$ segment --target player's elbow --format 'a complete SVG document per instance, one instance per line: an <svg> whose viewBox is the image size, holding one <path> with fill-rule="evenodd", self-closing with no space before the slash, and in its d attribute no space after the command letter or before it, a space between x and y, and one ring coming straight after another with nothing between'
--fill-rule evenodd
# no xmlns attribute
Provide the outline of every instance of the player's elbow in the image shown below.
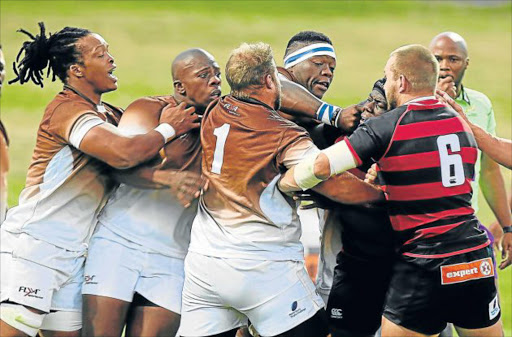
<svg viewBox="0 0 512 337"><path fill-rule="evenodd" d="M321 180L325 180L329 178L331 174L330 164L329 160L325 154L321 153L320 153L315 161L314 166L314 173L317 178Z"/></svg>

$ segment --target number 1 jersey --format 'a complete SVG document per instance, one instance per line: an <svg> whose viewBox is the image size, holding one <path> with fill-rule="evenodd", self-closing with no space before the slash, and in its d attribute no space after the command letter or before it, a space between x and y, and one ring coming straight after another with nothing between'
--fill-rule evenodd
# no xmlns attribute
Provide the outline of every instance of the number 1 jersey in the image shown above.
<svg viewBox="0 0 512 337"><path fill-rule="evenodd" d="M198 213L192 227L190 250L204 255L228 258L241 258L261 260L303 260L303 248L299 240L301 235L300 223L296 211L296 202L278 190L277 185L281 173L293 166L306 156L318 152L305 130L293 123L279 116L275 110L261 102L253 99L241 100L226 96L211 104L205 113L201 128L201 142L203 150L202 173L209 179L209 187L200 200Z"/></svg>

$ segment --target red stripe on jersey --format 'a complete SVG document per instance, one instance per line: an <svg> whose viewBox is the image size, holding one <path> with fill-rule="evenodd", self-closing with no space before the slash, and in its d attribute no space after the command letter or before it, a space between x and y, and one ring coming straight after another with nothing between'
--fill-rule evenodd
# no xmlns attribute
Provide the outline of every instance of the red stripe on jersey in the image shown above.
<svg viewBox="0 0 512 337"><path fill-rule="evenodd" d="M465 131L464 124L458 117L452 117L452 118L430 121L420 122L404 125L399 125L394 136L395 141L414 139L456 133Z"/></svg>
<svg viewBox="0 0 512 337"><path fill-rule="evenodd" d="M383 158L379 163L380 169L384 171L408 171L412 170L436 167L440 167L440 157L438 151L431 151L433 152L428 152L397 156ZM477 159L478 153L477 149L472 147L464 147L458 152L454 152L452 153L461 155L463 162L471 164L475 163Z"/></svg>
<svg viewBox="0 0 512 337"><path fill-rule="evenodd" d="M430 223L447 218L452 217L473 214L475 210L470 206L468 207L463 207L455 209L444 210L439 212L431 213L419 214L397 215L389 216L394 229L397 231L402 231L410 229ZM435 227L438 228L442 228L446 226ZM434 228L428 228L434 231Z"/></svg>
<svg viewBox="0 0 512 337"><path fill-rule="evenodd" d="M428 228L421 229L416 231L415 233L416 235L411 239L405 242L404 245L410 244L419 239L424 238L424 239L429 238L445 233L454 228L466 223L467 222L464 221L460 222L448 225L440 226L436 226Z"/></svg>
<svg viewBox="0 0 512 337"><path fill-rule="evenodd" d="M464 183L458 186L448 187L443 186L441 182L399 186L395 185L386 185L382 186L384 192L389 193L389 201L409 201L429 199L434 199L464 194L472 192L470 180L466 178Z"/></svg>
<svg viewBox="0 0 512 337"><path fill-rule="evenodd" d="M452 256L466 253L481 249L486 247L491 243L488 239L485 243L477 246L461 250L448 253L441 254L427 255L417 254L405 252L402 254L410 257L421 258L443 258Z"/></svg>
<svg viewBox="0 0 512 337"><path fill-rule="evenodd" d="M354 149L350 142L348 138L346 138L345 141L355 160L356 160L357 166L358 166L362 165L362 161L361 159L357 153Z"/></svg>

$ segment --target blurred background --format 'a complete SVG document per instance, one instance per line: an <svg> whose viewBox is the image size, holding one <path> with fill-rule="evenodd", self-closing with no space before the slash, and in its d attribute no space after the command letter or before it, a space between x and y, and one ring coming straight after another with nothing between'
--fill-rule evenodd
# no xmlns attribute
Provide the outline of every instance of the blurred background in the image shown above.
<svg viewBox="0 0 512 337"><path fill-rule="evenodd" d="M453 31L462 35L468 43L470 63L463 82L468 87L485 93L492 101L497 121L497 135L512 138L511 94L512 90L512 1L225 1L29 1L1 0L0 5L0 38L7 65L7 80L14 78L12 63L26 36L16 32L19 27L38 34L37 22L44 21L49 32L55 32L68 25L87 28L102 35L110 45L110 51L115 57L119 89L103 96L103 100L123 108L140 96L172 93L172 84L170 74L171 59L186 48L201 47L213 54L223 70L229 52L243 42L265 41L273 46L276 62L281 65L288 38L302 30L318 30L331 38L336 49L338 62L333 83L324 98L328 102L343 106L358 102L366 98L374 81L382 76L384 66L390 52L401 45L412 43L427 45L436 34L445 31ZM3 86L0 104L1 118L7 128L11 142L10 149L9 206L16 205L19 193L23 187L34 144L38 124L46 105L63 86L60 82L51 83L48 78L43 89L31 83L22 86L18 84ZM500 273L500 287L506 335L512 337L512 266ZM478 216L486 225L494 220L493 215L482 198ZM512 186L510 171L504 171L508 192ZM223 82L223 95L229 92L228 84Z"/></svg>

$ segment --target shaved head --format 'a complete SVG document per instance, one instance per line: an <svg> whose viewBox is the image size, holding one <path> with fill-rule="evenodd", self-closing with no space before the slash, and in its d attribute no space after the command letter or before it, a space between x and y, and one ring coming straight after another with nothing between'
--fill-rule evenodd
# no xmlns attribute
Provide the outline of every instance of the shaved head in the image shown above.
<svg viewBox="0 0 512 337"><path fill-rule="evenodd" d="M194 67L199 63L203 63L205 61L211 61L215 62L214 58L211 54L204 50L199 48L192 48L184 51L175 57L172 63L172 69L171 67L173 81L181 80L183 75L183 71Z"/></svg>
<svg viewBox="0 0 512 337"><path fill-rule="evenodd" d="M468 50L466 42L459 34L452 32L443 32L434 37L430 43L429 48L440 64L440 79L442 80L448 77L451 77L457 89L456 94L460 93L462 82L464 75L469 63Z"/></svg>
<svg viewBox="0 0 512 337"><path fill-rule="evenodd" d="M428 48L432 50L435 46L452 45L452 47L456 47L466 58L468 55L468 51L466 42L463 37L458 34L454 32L443 32L434 37Z"/></svg>
<svg viewBox="0 0 512 337"><path fill-rule="evenodd" d="M174 92L174 97L180 102L184 101L189 106L194 106L196 109L196 113L202 113L207 106L215 99L221 96L221 75L219 66L212 55L203 49L196 48L186 50L176 56L172 63L172 73Z"/></svg>

